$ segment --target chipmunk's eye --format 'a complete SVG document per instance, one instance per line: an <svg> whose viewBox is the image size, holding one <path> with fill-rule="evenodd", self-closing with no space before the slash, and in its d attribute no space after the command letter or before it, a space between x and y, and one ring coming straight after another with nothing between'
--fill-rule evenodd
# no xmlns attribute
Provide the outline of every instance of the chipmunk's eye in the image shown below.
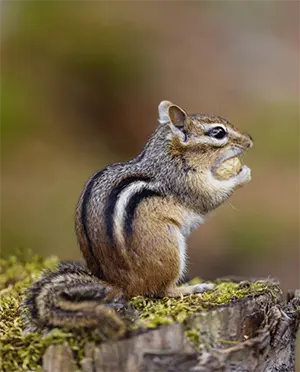
<svg viewBox="0 0 300 372"><path fill-rule="evenodd" d="M211 137L218 139L223 139L227 134L223 127L215 127L211 129L206 133L206 134Z"/></svg>

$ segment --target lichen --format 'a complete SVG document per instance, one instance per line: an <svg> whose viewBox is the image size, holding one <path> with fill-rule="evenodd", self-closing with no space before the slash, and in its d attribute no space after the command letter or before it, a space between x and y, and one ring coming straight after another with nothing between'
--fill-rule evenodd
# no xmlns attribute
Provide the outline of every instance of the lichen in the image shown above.
<svg viewBox="0 0 300 372"><path fill-rule="evenodd" d="M77 362L83 357L84 344L89 341L96 342L102 342L99 335L96 331L56 329L47 334L33 333L24 334L20 308L20 304L24 295L24 291L41 273L46 268L54 269L59 260L55 257L43 258L32 254L27 251L21 251L6 259L0 258L0 371L8 372L34 370L39 372L43 353L50 344L68 343L74 353L74 357ZM132 299L129 304L138 312L140 321L130 325L129 332L141 328L152 329L164 324L170 324L174 322L184 322L189 316L202 310L206 310L260 294L269 290L276 298L278 290L276 286L262 281L253 283L248 282L244 285L227 281L218 280L216 289L205 293L200 296L196 294L179 298L168 298L156 299L139 296ZM196 345L199 340L199 330L187 329L186 334ZM199 283L201 279L195 278L191 284Z"/></svg>

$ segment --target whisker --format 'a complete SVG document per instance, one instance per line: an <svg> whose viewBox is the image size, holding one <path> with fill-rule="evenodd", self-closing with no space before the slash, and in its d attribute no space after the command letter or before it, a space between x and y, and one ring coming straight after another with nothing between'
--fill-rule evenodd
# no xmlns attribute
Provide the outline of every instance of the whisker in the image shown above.
<svg viewBox="0 0 300 372"><path fill-rule="evenodd" d="M232 209L236 212L238 212L238 209L229 201L227 201L227 202Z"/></svg>

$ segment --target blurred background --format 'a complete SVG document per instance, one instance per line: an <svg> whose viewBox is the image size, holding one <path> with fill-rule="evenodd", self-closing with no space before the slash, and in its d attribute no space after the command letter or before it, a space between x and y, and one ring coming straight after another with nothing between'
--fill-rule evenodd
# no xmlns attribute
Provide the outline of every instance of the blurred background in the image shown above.
<svg viewBox="0 0 300 372"><path fill-rule="evenodd" d="M74 232L74 209L84 183L95 171L114 161L124 161L136 156L156 127L157 106L162 99L171 100L190 112L214 113L226 118L239 128L252 134L256 145L246 156L246 163L252 168L253 182L235 193L230 202L218 209L189 239L189 277L199 275L206 279L228 275L278 277L285 289L298 287L299 280L299 2L288 1L138 2L118 1L3 1L1 13L1 135L2 156L1 221L1 253L8 254L18 247L27 247L43 255L56 254L62 259L81 259Z"/></svg>

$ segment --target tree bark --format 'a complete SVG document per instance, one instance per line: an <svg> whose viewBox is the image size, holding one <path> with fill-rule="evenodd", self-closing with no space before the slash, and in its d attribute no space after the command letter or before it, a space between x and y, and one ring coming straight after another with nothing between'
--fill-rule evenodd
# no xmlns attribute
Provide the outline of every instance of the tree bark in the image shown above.
<svg viewBox="0 0 300 372"><path fill-rule="evenodd" d="M273 295L269 292L208 311L202 311L191 317L184 324L176 323L151 330L114 342L109 342L96 345L89 343L85 344L84 357L80 363L80 369L75 366L71 351L67 345L50 345L43 356L43 372L146 372L150 371L215 372L219 371L226 372L290 372L295 371L295 356L296 334L299 327L300 317L300 290L290 294L287 302ZM192 330L193 335L197 342L190 341L186 336L186 330Z"/></svg>

